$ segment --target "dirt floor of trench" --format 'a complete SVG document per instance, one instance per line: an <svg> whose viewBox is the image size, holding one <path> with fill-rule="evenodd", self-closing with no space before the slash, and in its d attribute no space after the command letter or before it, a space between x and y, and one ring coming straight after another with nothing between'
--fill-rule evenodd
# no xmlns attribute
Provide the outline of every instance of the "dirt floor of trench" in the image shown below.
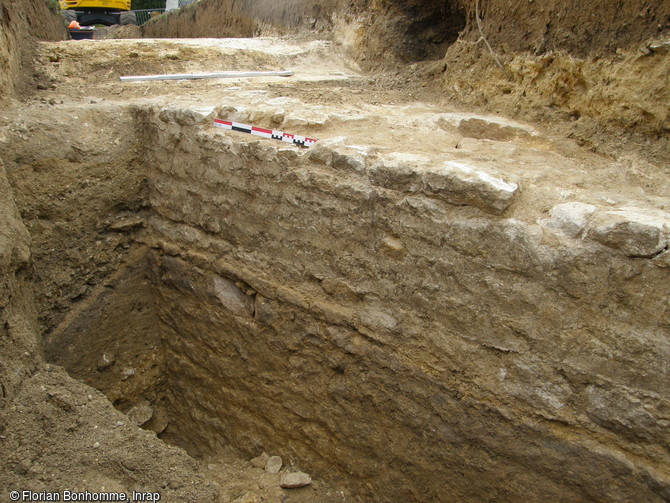
<svg viewBox="0 0 670 503"><path fill-rule="evenodd" d="M129 159L146 146L128 141L128 123L120 120L116 129L108 125L118 116L143 107L194 110L211 119L216 117L316 138L325 144L358 149L367 154L411 158L418 162L442 161L476 163L490 175L521 183L525 196L512 207L510 217L533 223L549 218L549 209L564 201L578 200L604 208L641 207L653 212L667 210L667 195L670 188L670 168L636 155L615 158L595 153L539 125L511 120L496 114L471 112L441 103L438 92L424 81L414 81L409 73L374 77L363 72L330 42L294 37L269 39L100 40L39 43L38 91L30 98L0 111L0 149L12 183L19 188L17 200L29 230L36 236L61 216L53 212L58 205L35 208L29 197L37 193L64 200L85 186L83 205L109 197L106 186L85 182L96 175L74 162L91 155L104 157L105 151L91 152L92 145L129 143ZM236 450L223 447L217 454L197 461L206 484L218 484L224 502L247 503L266 501L306 503L357 501L348 491L346 481L326 483L317 478L309 488L290 491L279 488L279 475L263 471L265 459L242 459ZM71 308L94 289L95 277L78 278L76 269L67 279L53 276L59 262L80 261L97 243L77 249L69 244L67 232L53 232L47 242L36 238L37 308L46 333L57 329ZM118 76L163 73L202 73L228 70L294 70L294 77L122 83ZM70 165L62 165L62 175L73 180L69 191L57 186L39 166L27 166L42 152L59 149L62 142L72 145ZM114 246L118 257L101 259L101 276L117 267L134 241L121 233ZM107 425L112 413L100 405L93 413L100 416L101 428L119 429L118 435L131 434L122 415ZM139 199L116 209L123 218L140 214L147 209ZM259 141L238 132L218 132L237 142ZM25 466L25 472L38 473L44 486L50 480L45 468ZM67 410L70 390L50 398ZM68 221L69 228L88 225L83 214ZM34 421L25 435L39 435L44 425ZM94 403L101 397L81 397L77 389L70 394ZM90 480L81 484L103 487L106 481ZM51 425L58 436L66 433L63 425ZM63 297L63 285L80 285ZM302 460L286 460L308 472ZM54 253L49 260L38 260L48 249ZM93 444L95 437L89 436L76 441ZM25 404L29 407L32 393L26 392ZM22 178L28 168L36 176ZM112 185L124 187L117 179Z"/></svg>

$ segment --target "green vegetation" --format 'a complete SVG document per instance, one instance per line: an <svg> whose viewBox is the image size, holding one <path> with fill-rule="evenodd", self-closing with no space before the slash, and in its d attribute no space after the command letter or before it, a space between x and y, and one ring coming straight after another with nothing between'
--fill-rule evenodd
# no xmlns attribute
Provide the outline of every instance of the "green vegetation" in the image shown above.
<svg viewBox="0 0 670 503"><path fill-rule="evenodd" d="M166 0L132 0L131 8L134 10L139 9L165 9Z"/></svg>

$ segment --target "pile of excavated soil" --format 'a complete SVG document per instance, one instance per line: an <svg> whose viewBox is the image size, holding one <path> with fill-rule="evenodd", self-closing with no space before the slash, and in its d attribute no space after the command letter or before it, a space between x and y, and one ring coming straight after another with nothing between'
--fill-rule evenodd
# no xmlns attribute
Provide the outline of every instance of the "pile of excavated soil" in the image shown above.
<svg viewBox="0 0 670 503"><path fill-rule="evenodd" d="M236 453L223 451L218 456L196 461L179 448L169 445L157 438L155 433L138 428L131 418L114 409L108 399L98 391L72 379L60 367L45 365L23 383L0 414L0 444L2 448L0 484L5 491L59 492L62 496L66 490L75 493L131 493L159 494L163 502L193 502L258 503L263 501L294 503L343 503L348 500L343 494L316 480L307 487L290 491L279 487L284 474L299 471L293 466L281 466L281 472L265 470L269 456L265 455L251 461L242 459Z"/></svg>
<svg viewBox="0 0 670 503"><path fill-rule="evenodd" d="M154 433L139 429L128 417L115 410L105 396L90 387L72 379L61 368L46 365L21 383L20 387L8 397L2 412L0 427L0 443L2 450L0 484L5 491L61 492L116 492L129 494L133 491L159 493L168 501L217 501L220 488L198 473L196 463L180 449L169 446L157 438Z"/></svg>
<svg viewBox="0 0 670 503"><path fill-rule="evenodd" d="M94 35L94 40L111 39L134 39L141 38L141 27L133 25L114 25L110 26L99 26L95 28Z"/></svg>

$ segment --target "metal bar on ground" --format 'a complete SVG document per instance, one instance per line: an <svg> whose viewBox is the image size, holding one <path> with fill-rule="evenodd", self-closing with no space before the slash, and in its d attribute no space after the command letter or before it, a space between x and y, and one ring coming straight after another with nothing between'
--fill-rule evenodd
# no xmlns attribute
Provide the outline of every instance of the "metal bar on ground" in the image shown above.
<svg viewBox="0 0 670 503"><path fill-rule="evenodd" d="M225 129L249 134L269 139L273 139L296 145L303 147L311 147L319 140L302 136L281 132L283 131L270 130L240 123L218 119L213 120L213 126Z"/></svg>
<svg viewBox="0 0 670 503"><path fill-rule="evenodd" d="M176 74L156 75L134 76L123 76L119 77L121 81L127 82L138 81L180 80L208 79L223 78L267 77L273 76L288 77L293 76L295 72L289 71L252 71L250 72L228 72L214 73L192 74Z"/></svg>

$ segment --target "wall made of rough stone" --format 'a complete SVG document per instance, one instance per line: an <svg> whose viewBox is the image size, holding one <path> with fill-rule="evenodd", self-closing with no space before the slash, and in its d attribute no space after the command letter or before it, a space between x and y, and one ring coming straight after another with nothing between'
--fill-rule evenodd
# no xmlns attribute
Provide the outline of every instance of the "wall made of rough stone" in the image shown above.
<svg viewBox="0 0 670 503"><path fill-rule="evenodd" d="M421 167L329 146L304 152L200 128L198 114L176 111L145 114L151 206L148 239L158 258L159 315L164 328L174 434L191 452L206 453L230 444L252 455L266 450L311 463L311 471L381 501L664 501L670 496L668 415L670 411L668 269L667 236L644 234L638 224L617 226L622 216L597 212L581 239L561 239L551 229L526 220L512 202L520 196L513 183L461 171ZM630 236L658 240L644 250L631 248Z"/></svg>

